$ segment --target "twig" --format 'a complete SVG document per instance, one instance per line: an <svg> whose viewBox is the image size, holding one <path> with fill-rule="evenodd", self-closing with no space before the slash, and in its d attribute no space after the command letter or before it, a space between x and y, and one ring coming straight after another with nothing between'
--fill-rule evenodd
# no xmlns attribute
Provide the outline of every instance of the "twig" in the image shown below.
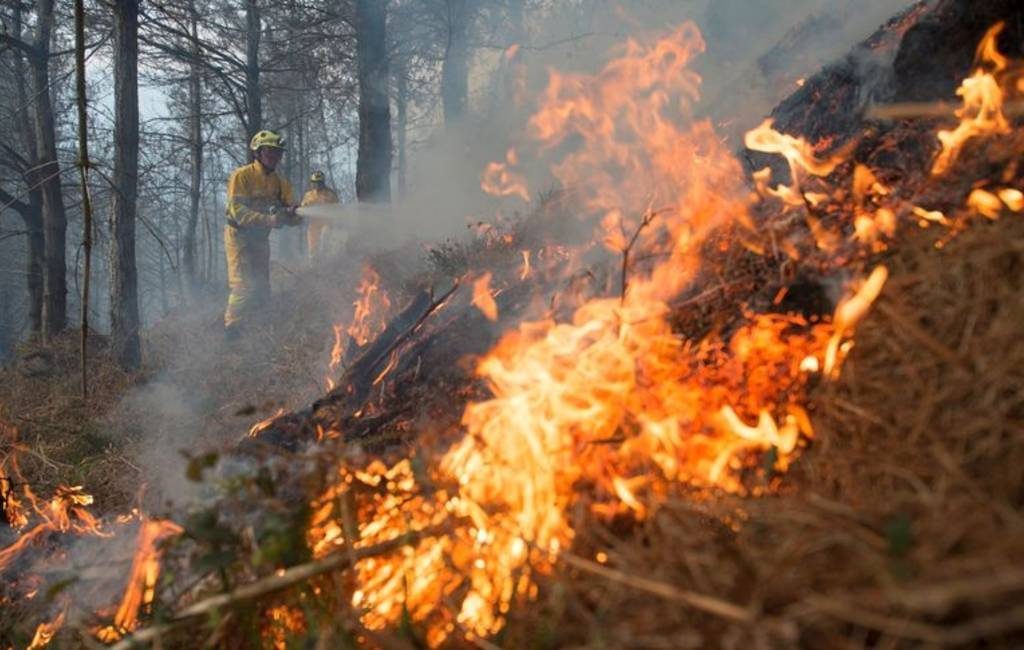
<svg viewBox="0 0 1024 650"><path fill-rule="evenodd" d="M284 571L236 588L228 593L219 594L193 604L172 615L170 622L139 630L110 647L110 650L125 650L150 642L180 626L189 619L212 613L220 609L274 593L328 572L351 567L354 561L387 554L406 546L415 546L422 538L437 535L437 529L422 531L413 531L373 546L355 549L350 553L336 553L316 561L288 568Z"/></svg>
<svg viewBox="0 0 1024 650"><path fill-rule="evenodd" d="M869 120L890 120L943 118L956 119L956 112L961 106L945 102L905 102L882 105L873 105L865 112L865 118ZM1004 104L1003 113L1008 117L1015 117L1024 115L1024 101L1015 101Z"/></svg>
<svg viewBox="0 0 1024 650"><path fill-rule="evenodd" d="M679 589L671 585L619 571L585 559L573 554L563 552L559 557L570 565L587 572L660 597L685 604L697 610L729 620L744 623L751 623L758 619L757 613L752 609L742 607L724 600L690 591Z"/></svg>
<svg viewBox="0 0 1024 650"><path fill-rule="evenodd" d="M621 289L620 302L624 302L626 296L628 285L628 274L630 254L641 233L661 211L656 212L648 208L641 222L634 232L629 242L623 251L623 258L621 270Z"/></svg>
<svg viewBox="0 0 1024 650"><path fill-rule="evenodd" d="M93 219L91 198L88 182L88 172L90 168L87 128L84 25L84 0L76 0L74 7L77 99L78 124L79 169L82 193L84 221L83 226L83 243L85 262L81 311L80 356L81 367L80 380L82 401L88 401L88 361L89 309L91 281L92 247L92 225Z"/></svg>
<svg viewBox="0 0 1024 650"><path fill-rule="evenodd" d="M892 306L883 301L878 303L877 309L896 325L903 329L914 339L932 351L949 364L973 374L973 370L969 362L954 351L934 338L931 334L902 314Z"/></svg>
<svg viewBox="0 0 1024 650"><path fill-rule="evenodd" d="M897 618L860 608L846 602L822 595L812 595L803 600L812 609L849 623L904 639L910 639L941 646L965 646L984 638L990 638L1024 628L1024 605L1017 605L1006 610L978 617L959 624L948 626L937 625L906 618Z"/></svg>

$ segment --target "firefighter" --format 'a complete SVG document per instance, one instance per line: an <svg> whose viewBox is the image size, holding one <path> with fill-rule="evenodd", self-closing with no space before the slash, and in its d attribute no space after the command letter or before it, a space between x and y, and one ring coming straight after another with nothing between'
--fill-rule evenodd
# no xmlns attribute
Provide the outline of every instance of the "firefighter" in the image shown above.
<svg viewBox="0 0 1024 650"><path fill-rule="evenodd" d="M288 181L275 171L284 153L284 138L271 131L263 130L253 136L249 145L254 161L233 171L228 182L226 210L227 223L224 235L230 293L224 319L226 336L229 340L237 338L241 327L253 317L270 296L270 230L287 225L299 225L302 219L296 215L293 203L293 191Z"/></svg>
<svg viewBox="0 0 1024 650"><path fill-rule="evenodd" d="M301 206L328 204L339 204L338 194L325 186L325 174L321 171L314 171L309 178L310 188L303 197ZM327 224L324 220L310 218L307 233L308 253L311 260L316 256L324 234Z"/></svg>

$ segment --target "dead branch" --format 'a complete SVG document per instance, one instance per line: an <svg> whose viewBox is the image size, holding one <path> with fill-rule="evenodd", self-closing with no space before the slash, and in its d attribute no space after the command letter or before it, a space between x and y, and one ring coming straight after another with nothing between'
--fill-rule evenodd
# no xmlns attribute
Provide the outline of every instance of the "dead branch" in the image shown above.
<svg viewBox="0 0 1024 650"><path fill-rule="evenodd" d="M946 102L905 102L882 105L873 105L865 112L865 119L894 121L908 119L957 119L956 112L961 106ZM1009 117L1018 117L1024 115L1024 101L1019 101L1006 102L1003 107L1003 113Z"/></svg>
<svg viewBox="0 0 1024 650"><path fill-rule="evenodd" d="M252 583L247 584L226 593L219 594L193 604L174 614L170 622L139 630L111 646L111 650L125 650L153 641L179 627L190 619L212 613L220 609L256 599L293 586L325 573L351 567L353 563L362 559L384 555L406 546L415 546L425 537L435 536L439 532L436 528L423 531L413 531L376 545L357 549L344 553L338 552L316 561L292 567Z"/></svg>
<svg viewBox="0 0 1024 650"><path fill-rule="evenodd" d="M360 403L364 400L379 366L395 350L417 332L424 322L453 296L460 285L457 281L452 287L438 298L432 300L426 292L421 293L406 309L393 319L389 325L378 337L347 369L334 391L326 397L314 403L312 411L316 412L320 406L343 399L351 399L353 403Z"/></svg>
<svg viewBox="0 0 1024 650"><path fill-rule="evenodd" d="M569 553L563 553L560 558L575 568L666 599L682 603L706 613L735 622L752 623L759 617L755 611L714 597L679 589L671 585L616 570Z"/></svg>
<svg viewBox="0 0 1024 650"><path fill-rule="evenodd" d="M658 215L665 210L653 211L648 209L639 225L634 232L629 242L623 251L623 258L621 270L621 292L620 301L624 302L626 296L628 285L628 275L630 254L637 241L640 234L653 220Z"/></svg>
<svg viewBox="0 0 1024 650"><path fill-rule="evenodd" d="M814 595L804 599L804 603L814 610L854 625L881 632L897 638L914 640L939 646L965 646L984 638L988 638L1024 628L1024 604L987 615L977 617L966 622L950 626L937 625L908 618L899 618L864 609L850 603L823 595Z"/></svg>

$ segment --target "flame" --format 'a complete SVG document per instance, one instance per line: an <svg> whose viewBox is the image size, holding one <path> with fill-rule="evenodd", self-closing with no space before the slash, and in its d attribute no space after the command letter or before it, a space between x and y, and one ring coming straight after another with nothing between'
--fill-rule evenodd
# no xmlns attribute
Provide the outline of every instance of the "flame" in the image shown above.
<svg viewBox="0 0 1024 650"><path fill-rule="evenodd" d="M279 407L275 412L275 413L261 420L252 426L248 432L248 436L253 438L257 437L273 423L273 421L285 413L285 407Z"/></svg>
<svg viewBox="0 0 1024 650"><path fill-rule="evenodd" d="M100 523L85 507L93 503L93 497L83 491L82 486L59 486L54 497L41 505L27 484L23 488L23 495L31 506L33 513L42 521L23 533L8 547L0 549L0 571L4 570L13 560L36 540L51 532L71 533L109 538L112 534L103 530Z"/></svg>
<svg viewBox="0 0 1024 650"><path fill-rule="evenodd" d="M481 189L487 194L500 197L516 196L529 203L530 195L525 178L522 174L512 171L512 168L518 165L518 156L514 147L507 150L505 162L492 162L487 165L481 177Z"/></svg>
<svg viewBox="0 0 1024 650"><path fill-rule="evenodd" d="M529 250L523 250L521 253L523 259L523 263L521 268L519 277L520 281L524 281L531 275L531 254Z"/></svg>
<svg viewBox="0 0 1024 650"><path fill-rule="evenodd" d="M115 641L136 628L140 612L154 601L156 584L159 577L161 550L158 545L164 540L182 533L184 529L170 520L144 520L140 526L135 553L125 590L120 604L116 611L112 625L96 630L97 639L109 643Z"/></svg>
<svg viewBox="0 0 1024 650"><path fill-rule="evenodd" d="M336 387L335 377L342 363L346 344L346 335L357 345L361 347L381 333L386 326L391 303L386 291L382 290L380 275L369 265L364 265L356 300L353 304L353 313L351 322L348 326L340 322L332 325L333 341L327 373L324 382L328 391Z"/></svg>
<svg viewBox="0 0 1024 650"><path fill-rule="evenodd" d="M822 159L817 156L815 148L803 139L780 133L773 128L773 120L767 118L760 126L746 134L744 142L748 149L765 153L781 154L787 161L791 176L791 185L785 187L781 185L774 189L766 189L767 193L778 198L788 205L797 206L804 206L804 198L800 188L800 177L805 173L822 177L830 175L843 158L837 156ZM770 171L761 170L759 178L761 182L766 184Z"/></svg>
<svg viewBox="0 0 1024 650"><path fill-rule="evenodd" d="M998 196L1009 209L1014 212L1019 212L1024 211L1024 192L1014 188L1006 188L999 191Z"/></svg>
<svg viewBox="0 0 1024 650"><path fill-rule="evenodd" d="M498 310L496 302L494 300L490 284L491 284L492 274L487 272L473 282L473 293L472 304L478 308L489 321L496 321L498 317Z"/></svg>
<svg viewBox="0 0 1024 650"><path fill-rule="evenodd" d="M1001 200L998 196L980 188L972 191L967 200L967 206L987 218L992 219L998 219L1003 209L1003 204Z"/></svg>
<svg viewBox="0 0 1024 650"><path fill-rule="evenodd" d="M357 291L359 296L354 305L354 311L352 322L346 331L360 347L364 345L383 330L386 324L385 317L387 311L391 305L388 295L380 286L380 275L368 264L363 270L363 274L360 285Z"/></svg>
<svg viewBox="0 0 1024 650"><path fill-rule="evenodd" d="M45 647L51 642L56 634L64 624L67 614L67 609L65 606L60 612L52 621L39 624L36 629L31 643L27 646L27 650L37 650Z"/></svg>
<svg viewBox="0 0 1024 650"><path fill-rule="evenodd" d="M344 338L345 328L343 324L337 323L332 326L334 337L328 369L328 374L325 379L327 390L331 390L335 387L336 383L333 377L337 371L341 363L344 350Z"/></svg>
<svg viewBox="0 0 1024 650"><path fill-rule="evenodd" d="M884 284L885 268L877 268L862 288L837 308L834 320L812 323L796 315L753 314L728 336L683 341L670 324L671 300L698 279L708 262L703 252L710 235L751 225L739 164L716 136L710 122L691 119L699 79L686 65L704 46L697 29L688 23L664 39L647 44L629 40L619 57L594 76L553 73L539 109L530 120L530 134L549 152L570 139L575 146L551 170L564 186L573 187L599 226L596 235L620 252L632 247L657 261L635 269L625 296L583 299L568 322L525 322L506 334L478 363L477 372L492 397L468 405L461 420L466 433L425 473L433 489L423 489L423 474L407 459L390 466L374 460L363 471L340 467L336 483L315 501L308 541L317 557L340 545L362 546L387 541L404 531L446 526L447 533L418 547L356 563L358 585L351 599L369 630L395 624L403 615L425 623L427 645L437 646L456 633L473 640L499 632L515 599L535 596L537 575L546 573L576 536L568 514L580 502L598 516L647 517L676 480L743 493L765 488L748 487L743 474L759 470L758 453L774 448L777 470L783 470L813 430L802 405L810 378L825 364L825 378L834 377L853 330ZM793 173L792 196L799 196L800 174L828 175L840 158L820 158L804 140L776 133L767 122L747 138L755 147L785 156ZM489 273L474 281L473 304L496 319ZM865 205L887 189L862 172L860 182ZM628 217L637 206L648 206L640 216Z"/></svg>
<svg viewBox="0 0 1024 650"><path fill-rule="evenodd" d="M1003 111L1004 95L1003 74L1009 66L1009 61L998 51L997 40L1005 25L1001 21L988 30L978 48L977 57L979 66L972 76L963 81L957 93L963 100L963 105L955 114L962 121L954 130L940 130L937 136L943 147L933 165L932 174L939 175L946 173L955 162L967 142L980 136L1007 134L1011 131L1009 122Z"/></svg>
<svg viewBox="0 0 1024 650"><path fill-rule="evenodd" d="M880 294L888 278L888 269L883 266L877 266L872 272L868 278L856 292L837 306L833 319L835 331L832 337L829 341L824 360L824 372L826 376L836 377L841 361L841 356L845 351L842 346L843 338L851 335L854 328L867 313L874 302Z"/></svg>

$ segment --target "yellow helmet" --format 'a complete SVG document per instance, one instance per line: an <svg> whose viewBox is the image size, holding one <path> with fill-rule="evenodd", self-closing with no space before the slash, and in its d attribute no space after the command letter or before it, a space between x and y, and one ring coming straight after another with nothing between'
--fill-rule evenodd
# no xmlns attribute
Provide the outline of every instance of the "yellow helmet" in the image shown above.
<svg viewBox="0 0 1024 650"><path fill-rule="evenodd" d="M250 142L250 150L254 152L264 146L284 149L284 138L275 132L267 130L263 130L256 133L252 138Z"/></svg>
<svg viewBox="0 0 1024 650"><path fill-rule="evenodd" d="M313 171L309 179L311 183L321 183L325 181L325 174L321 171Z"/></svg>

